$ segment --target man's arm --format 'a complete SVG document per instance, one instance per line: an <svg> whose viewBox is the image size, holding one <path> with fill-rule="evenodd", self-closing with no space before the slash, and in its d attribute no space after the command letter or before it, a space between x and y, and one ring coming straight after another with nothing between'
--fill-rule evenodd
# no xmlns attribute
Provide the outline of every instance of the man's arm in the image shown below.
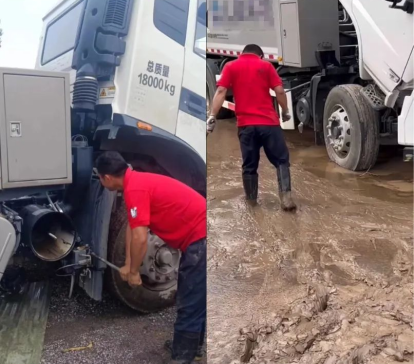
<svg viewBox="0 0 414 364"><path fill-rule="evenodd" d="M130 272L131 262L131 243L132 235L130 225L128 224L126 229L125 248L125 253L126 257L124 266L120 269L120 273L121 277L124 281L128 281L128 276Z"/></svg>
<svg viewBox="0 0 414 364"><path fill-rule="evenodd" d="M210 111L210 115L208 115L207 124L207 133L213 133L215 126L216 118L225 100L226 95L228 90L232 85L231 69L230 67L232 62L225 64L220 79L217 83L217 89L212 102L212 107Z"/></svg>
<svg viewBox="0 0 414 364"><path fill-rule="evenodd" d="M132 230L131 251L131 261L130 272L133 274L139 273L140 268L143 261L145 257L147 251L148 227L138 227Z"/></svg>
<svg viewBox="0 0 414 364"><path fill-rule="evenodd" d="M227 92L227 88L223 87L224 86L219 86L217 89L213 99L211 112L210 113L211 116L217 116L225 100Z"/></svg>
<svg viewBox="0 0 414 364"><path fill-rule="evenodd" d="M278 86L274 88L274 92L275 91L278 104L281 106L283 115L284 114L286 114L289 112L288 107L288 103L286 94L284 90L283 86Z"/></svg>
<svg viewBox="0 0 414 364"><path fill-rule="evenodd" d="M232 62L225 64L221 74L218 82L217 80L217 89L213 101L211 113L212 116L217 116L225 100L226 94L227 94L227 90L231 88L233 83L232 76L232 67L231 69Z"/></svg>
<svg viewBox="0 0 414 364"><path fill-rule="evenodd" d="M129 224L127 225L126 234L126 245L125 247L126 251L126 255L125 266L130 267L131 265L131 244L132 234L131 229Z"/></svg>
<svg viewBox="0 0 414 364"><path fill-rule="evenodd" d="M127 251L126 255L128 260L128 253L129 251L130 262L130 266L123 267L122 270L129 268L127 280L131 286L136 286L142 284L139 272L141 265L147 251L147 245L148 227L150 224L150 197L148 191L144 190L136 190L125 193L125 202L128 214L129 228L127 231L127 236L129 229L130 239L130 247L126 246Z"/></svg>
<svg viewBox="0 0 414 364"><path fill-rule="evenodd" d="M290 118L288 106L287 97L283 87L283 83L274 66L270 63L268 63L269 77L269 88L275 92L278 103L282 109L282 121L288 121Z"/></svg>

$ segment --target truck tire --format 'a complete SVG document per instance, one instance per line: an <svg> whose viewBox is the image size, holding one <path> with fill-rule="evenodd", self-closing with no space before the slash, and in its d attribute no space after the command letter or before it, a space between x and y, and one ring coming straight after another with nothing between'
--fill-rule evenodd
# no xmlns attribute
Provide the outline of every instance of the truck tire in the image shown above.
<svg viewBox="0 0 414 364"><path fill-rule="evenodd" d="M207 107L208 117L212 106L212 102L217 89L215 76L220 73L218 67L212 61L211 63L208 59L207 64L207 82L206 86L207 96ZM225 108L221 108L217 116L216 115L217 119L230 119L235 117L234 112Z"/></svg>
<svg viewBox="0 0 414 364"><path fill-rule="evenodd" d="M380 140L379 135L379 122L377 114L361 94L362 86L350 84L337 86L330 91L325 104L323 122L325 145L329 156L331 160L340 166L349 170L356 171L367 170L374 166L378 156Z"/></svg>
<svg viewBox="0 0 414 364"><path fill-rule="evenodd" d="M141 313L150 313L159 311L175 304L175 295L177 288L177 283L176 279L171 280L169 285L163 289L156 289L146 284L143 276L143 285L138 287L132 288L125 282L121 278L118 272L112 269L107 269L107 282L109 290L114 296L131 308ZM126 228L128 223L124 205L121 205L112 215L109 235L108 248L108 260L112 263L119 267L123 267L125 260L125 240Z"/></svg>

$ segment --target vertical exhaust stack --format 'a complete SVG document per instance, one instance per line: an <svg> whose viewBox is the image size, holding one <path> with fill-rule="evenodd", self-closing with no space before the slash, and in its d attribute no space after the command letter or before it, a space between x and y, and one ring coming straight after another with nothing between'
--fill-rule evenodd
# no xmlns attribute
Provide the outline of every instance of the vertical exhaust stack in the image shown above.
<svg viewBox="0 0 414 364"><path fill-rule="evenodd" d="M132 10L134 0L90 0L86 2L84 11L83 20L80 24L77 37L72 66L77 72L73 95L73 107L76 112L94 112L98 97L98 80L108 80L114 75L116 67L120 65L120 57L125 53L126 45L121 38L127 36Z"/></svg>

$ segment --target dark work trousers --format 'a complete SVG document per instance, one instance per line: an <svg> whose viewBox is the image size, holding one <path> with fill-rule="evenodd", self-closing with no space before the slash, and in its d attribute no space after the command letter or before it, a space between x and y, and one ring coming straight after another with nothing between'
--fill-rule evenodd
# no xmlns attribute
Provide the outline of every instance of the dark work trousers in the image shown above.
<svg viewBox="0 0 414 364"><path fill-rule="evenodd" d="M257 171L260 159L260 149L263 147L265 153L269 161L277 168L282 165L290 166L289 157L289 152L280 126L246 126L238 128L238 135L240 143L243 162L242 168L243 172L243 175L257 175Z"/></svg>
<svg viewBox="0 0 414 364"><path fill-rule="evenodd" d="M178 276L178 284L176 300L177 312L177 318L174 327L173 359L178 360L184 359L190 361L194 359L198 348L204 341L206 321L206 239L203 239L188 246L187 250L183 252L181 257Z"/></svg>

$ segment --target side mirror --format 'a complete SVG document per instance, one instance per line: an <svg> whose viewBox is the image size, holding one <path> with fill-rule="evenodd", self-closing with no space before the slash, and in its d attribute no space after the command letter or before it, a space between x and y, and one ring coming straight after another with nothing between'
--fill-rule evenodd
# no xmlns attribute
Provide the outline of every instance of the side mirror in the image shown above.
<svg viewBox="0 0 414 364"><path fill-rule="evenodd" d="M394 4L390 5L390 8L395 9L399 9L404 11L410 14L413 14L414 7L413 0L405 0L404 4L402 5L398 5L398 6L396 5L400 3L404 0L385 0Z"/></svg>

